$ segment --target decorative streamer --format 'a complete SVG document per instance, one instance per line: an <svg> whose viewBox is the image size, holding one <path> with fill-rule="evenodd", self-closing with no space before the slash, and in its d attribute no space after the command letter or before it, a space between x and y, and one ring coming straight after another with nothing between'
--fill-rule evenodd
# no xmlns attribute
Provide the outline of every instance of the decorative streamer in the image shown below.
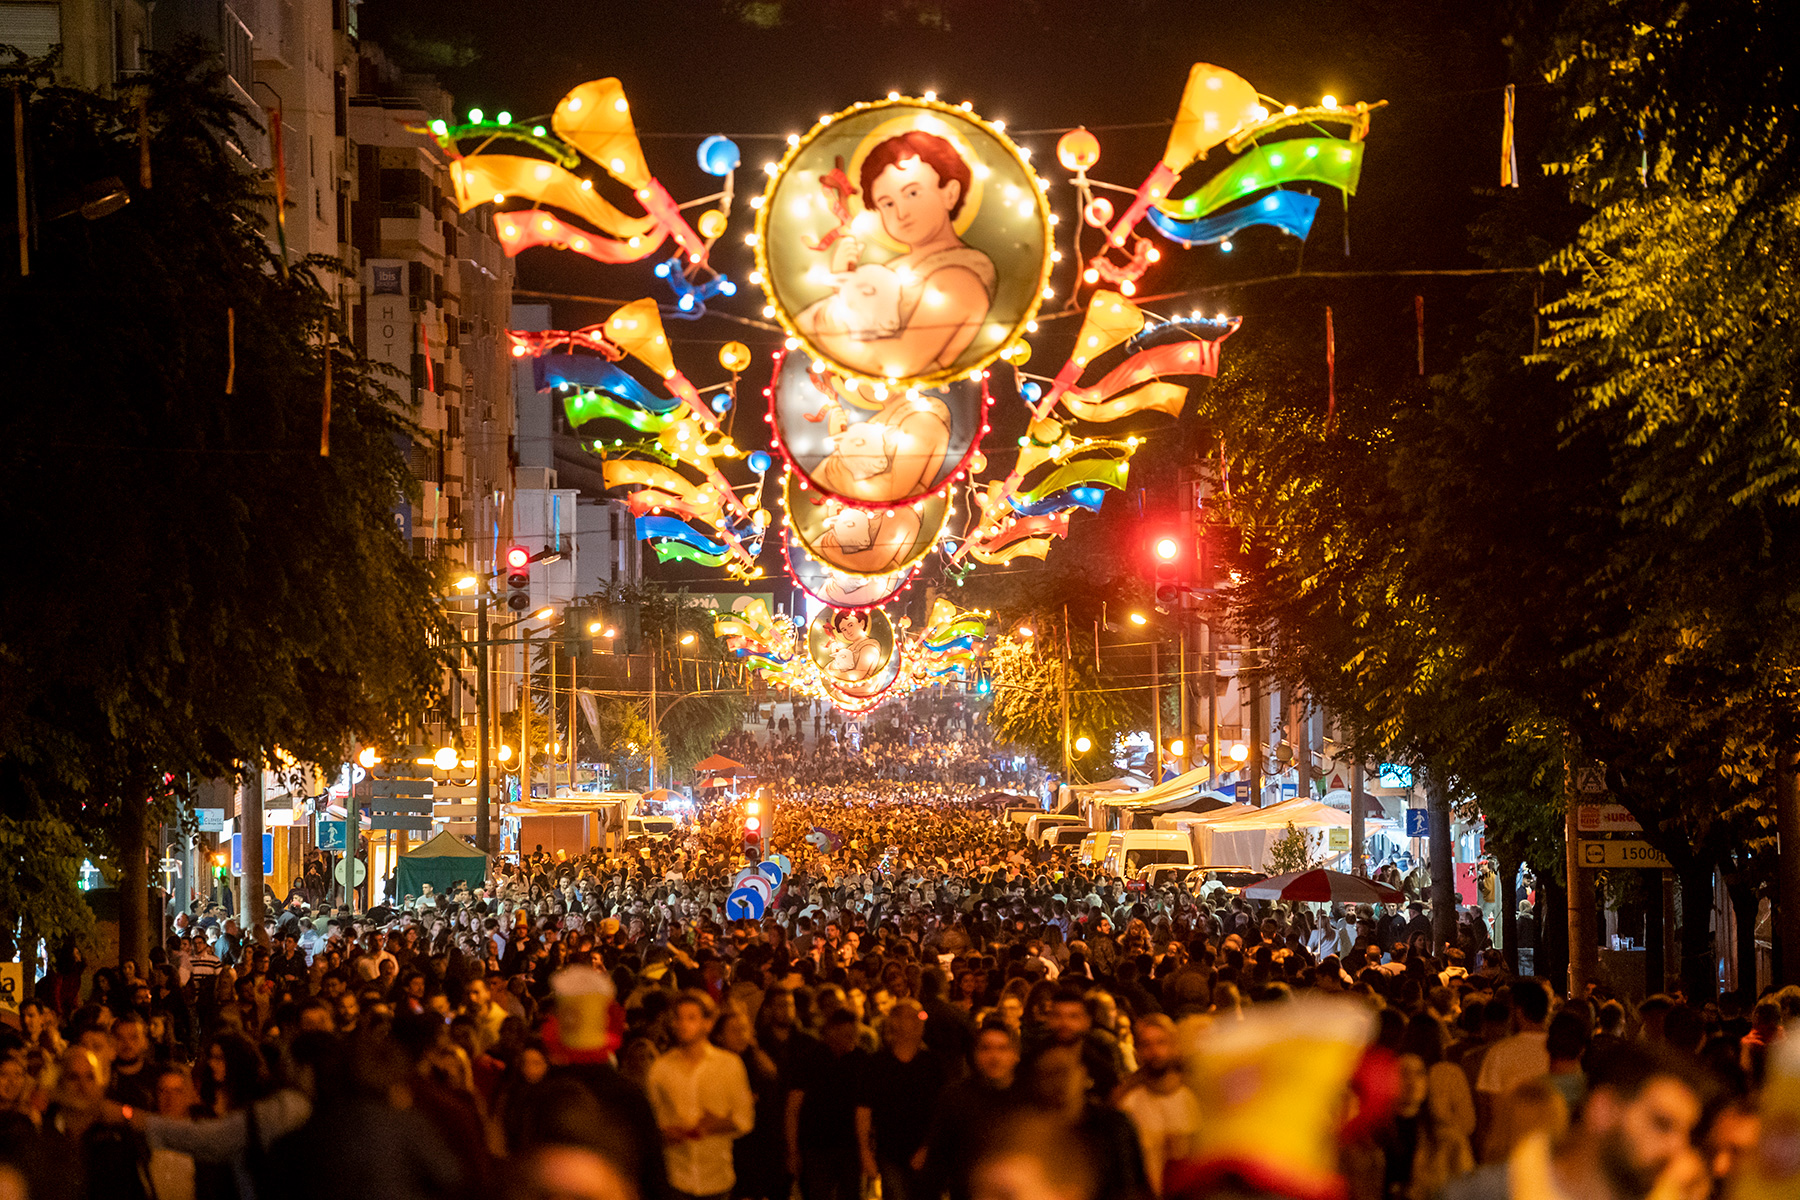
<svg viewBox="0 0 1800 1200"><path fill-rule="evenodd" d="M639 516L636 520L637 537L641 539L668 538L683 541L696 548L712 554L724 554L728 548L725 544L710 540L672 516Z"/></svg>
<svg viewBox="0 0 1800 1200"><path fill-rule="evenodd" d="M1500 186L1517 188L1519 184L1514 130L1515 108L1515 86L1510 83L1505 87L1500 176Z"/></svg>
<svg viewBox="0 0 1800 1200"><path fill-rule="evenodd" d="M274 183L277 231L282 257L282 272L285 279L289 270L289 256L286 227L287 188L281 108L278 104L275 108L264 110L271 122L272 150L274 161Z"/></svg>
<svg viewBox="0 0 1800 1200"><path fill-rule="evenodd" d="M564 398L565 414L572 430L591 420L604 419L619 421L641 432L655 434L665 431L682 418L662 415L633 405L623 404L604 392L577 389Z"/></svg>
<svg viewBox="0 0 1800 1200"><path fill-rule="evenodd" d="M1261 190L1297 181L1312 181L1334 187L1349 195L1354 195L1360 176L1364 144L1336 138L1319 137L1291 139L1253 148L1184 199L1160 204L1163 211L1187 220L1204 216L1227 204Z"/></svg>
<svg viewBox="0 0 1800 1200"><path fill-rule="evenodd" d="M598 194L591 183L559 165L540 159L514 155L476 154L450 162L450 170L457 206L462 212L512 195L568 211L610 236L625 242L633 249L659 230L655 216L629 217Z"/></svg>
<svg viewBox="0 0 1800 1200"><path fill-rule="evenodd" d="M1272 226L1302 240L1308 236L1320 202L1318 198L1306 193L1278 189L1269 195L1248 205L1190 221L1181 220L1154 206L1145 214L1150 223L1159 233L1186 248L1225 241L1244 229L1261 225Z"/></svg>
<svg viewBox="0 0 1800 1200"><path fill-rule="evenodd" d="M1083 485L1114 488L1123 491L1129 470L1129 461L1122 459L1086 459L1065 463L1054 470L1036 488L1017 491L1017 495L1031 506L1044 497Z"/></svg>
<svg viewBox="0 0 1800 1200"><path fill-rule="evenodd" d="M666 241L666 231L659 229L649 234L622 240L595 237L540 208L496 213L493 218L497 236L507 256L515 256L526 249L541 246L578 253L604 264L613 265L641 261L657 251Z"/></svg>
<svg viewBox="0 0 1800 1200"><path fill-rule="evenodd" d="M1161 203L1183 169L1204 156L1209 149L1221 143L1241 127L1255 123L1267 111L1261 109L1255 88L1235 73L1208 63L1193 64L1162 159L1136 191L1135 199L1109 234L1113 246L1123 246L1132 230L1151 204Z"/></svg>
<svg viewBox="0 0 1800 1200"><path fill-rule="evenodd" d="M438 389L435 386L434 372L430 354L428 327L428 320L422 316L419 325L419 334L426 379L426 390L436 395Z"/></svg>
<svg viewBox="0 0 1800 1200"><path fill-rule="evenodd" d="M540 391L561 386L594 388L607 393L625 403L659 413L671 413L681 405L679 399L659 397L626 372L603 359L570 355L546 354L536 358L533 365L535 389Z"/></svg>
<svg viewBox="0 0 1800 1200"><path fill-rule="evenodd" d="M1035 516L1076 508L1091 512L1101 511L1105 494L1101 487L1084 485L1072 487L1049 495L1042 499L1033 501L1023 500L1019 495L1008 495L1006 499L1009 506L1021 516Z"/></svg>
<svg viewBox="0 0 1800 1200"><path fill-rule="evenodd" d="M235 307L227 307L227 337L228 367L224 390L226 395L234 395L236 361L235 350Z"/></svg>
<svg viewBox="0 0 1800 1200"><path fill-rule="evenodd" d="M1326 359L1328 374L1328 398L1327 433L1334 429L1335 417L1335 339L1332 310L1330 306L1326 306L1325 313L1326 339Z"/></svg>
<svg viewBox="0 0 1800 1200"><path fill-rule="evenodd" d="M1424 298L1422 294L1415 294L1415 308L1417 339L1417 368L1419 377L1423 377L1425 373L1425 337L1424 314Z"/></svg>
<svg viewBox="0 0 1800 1200"><path fill-rule="evenodd" d="M330 424L332 412L332 379L333 367L331 351L331 334L327 327L324 340L324 361L322 407L322 418L319 457L330 457Z"/></svg>

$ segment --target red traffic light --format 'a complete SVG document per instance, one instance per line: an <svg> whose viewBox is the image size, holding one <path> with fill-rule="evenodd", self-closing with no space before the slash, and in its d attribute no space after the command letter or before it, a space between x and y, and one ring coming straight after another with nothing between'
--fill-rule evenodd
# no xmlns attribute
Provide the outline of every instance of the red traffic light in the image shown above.
<svg viewBox="0 0 1800 1200"><path fill-rule="evenodd" d="M1154 549L1155 555L1164 562L1174 562L1180 551L1180 544L1172 537L1162 537L1155 542Z"/></svg>
<svg viewBox="0 0 1800 1200"><path fill-rule="evenodd" d="M506 559L508 567L515 570L528 567L531 556L529 550L521 546L513 546L506 551Z"/></svg>
<svg viewBox="0 0 1800 1200"><path fill-rule="evenodd" d="M761 822L759 817L753 816L747 816L744 821L744 828L747 833L756 833L760 831Z"/></svg>

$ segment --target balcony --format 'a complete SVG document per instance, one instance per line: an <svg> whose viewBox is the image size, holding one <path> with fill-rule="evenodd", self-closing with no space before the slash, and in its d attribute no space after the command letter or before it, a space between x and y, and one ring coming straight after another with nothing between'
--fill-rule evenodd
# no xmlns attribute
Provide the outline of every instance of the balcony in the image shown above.
<svg viewBox="0 0 1800 1200"><path fill-rule="evenodd" d="M235 6L253 38L253 52L256 69L263 71L279 71L292 69L303 52L296 39L296 17L294 0L240 0Z"/></svg>

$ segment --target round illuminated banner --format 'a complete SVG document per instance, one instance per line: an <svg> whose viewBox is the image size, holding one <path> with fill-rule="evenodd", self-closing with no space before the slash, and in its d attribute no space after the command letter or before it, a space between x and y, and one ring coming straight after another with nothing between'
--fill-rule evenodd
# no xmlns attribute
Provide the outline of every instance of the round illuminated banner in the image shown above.
<svg viewBox="0 0 1800 1200"><path fill-rule="evenodd" d="M783 502L793 534L811 557L838 574L867 579L887 576L910 568L930 551L948 519L949 499L936 495L914 503L887 508L863 509L799 486L791 472L784 479Z"/></svg>
<svg viewBox="0 0 1800 1200"><path fill-rule="evenodd" d="M807 653L831 692L855 699L871 698L891 685L897 676L900 659L893 627L883 609L833 609L820 612L808 626Z"/></svg>
<svg viewBox="0 0 1800 1200"><path fill-rule="evenodd" d="M809 554L800 542L790 524L782 544L789 576L813 599L836 608L862 609L879 605L892 598L909 585L915 569L909 568L881 576L866 578L843 574L827 567Z"/></svg>
<svg viewBox="0 0 1800 1200"><path fill-rule="evenodd" d="M979 372L1023 332L1036 313L1049 276L1051 239L1044 185L1002 131L963 108L928 100L896 99L856 105L823 120L786 152L760 202L754 239L760 281L777 318L811 354L842 374L903 388L934 384Z"/></svg>
<svg viewBox="0 0 1800 1200"><path fill-rule="evenodd" d="M985 379L962 378L936 388L899 388L841 377L801 352L781 355L769 391L776 444L791 465L817 491L862 507L898 505L946 490L974 455L985 428L989 399Z"/></svg>

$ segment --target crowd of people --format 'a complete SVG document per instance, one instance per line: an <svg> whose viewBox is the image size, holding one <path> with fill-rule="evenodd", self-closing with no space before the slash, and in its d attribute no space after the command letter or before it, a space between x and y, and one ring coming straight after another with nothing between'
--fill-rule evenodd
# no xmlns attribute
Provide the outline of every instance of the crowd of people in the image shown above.
<svg viewBox="0 0 1800 1200"><path fill-rule="evenodd" d="M804 703L767 705L761 710L762 728L737 731L720 743L720 753L758 769L761 776L813 784L832 784L883 779L995 789L1010 786L1034 789L1042 780L1032 761L995 742L987 725L958 710L936 712L917 700L904 705L888 705L863 722L845 723L835 711Z"/></svg>
<svg viewBox="0 0 1800 1200"><path fill-rule="evenodd" d="M761 920L726 920L724 900L745 865L740 802L716 801L674 836L574 858L532 848L482 878L369 915L309 905L298 891L256 928L180 913L144 970L59 967L19 1007L19 1029L0 1030L0 1197L508 1197L586 1200L1098 1200L1247 1194L1469 1200L1526 1195L1613 1200L1715 1196L1759 1135L1755 1095L1800 1008L1800 989L1762 998L1747 1016L1661 994L1630 1005L1602 994L1561 999L1482 943L1434 948L1418 907L1351 911L1262 904L1220 888L1129 890L1069 857L1025 844L1019 826L960 786L876 778L770 787L772 846L788 870ZM1347 1068L1246 1121L1247 1095L1283 1084L1279 1047L1339 1026L1351 1030ZM1330 1150L1308 1175L1308 1145Z"/></svg>

